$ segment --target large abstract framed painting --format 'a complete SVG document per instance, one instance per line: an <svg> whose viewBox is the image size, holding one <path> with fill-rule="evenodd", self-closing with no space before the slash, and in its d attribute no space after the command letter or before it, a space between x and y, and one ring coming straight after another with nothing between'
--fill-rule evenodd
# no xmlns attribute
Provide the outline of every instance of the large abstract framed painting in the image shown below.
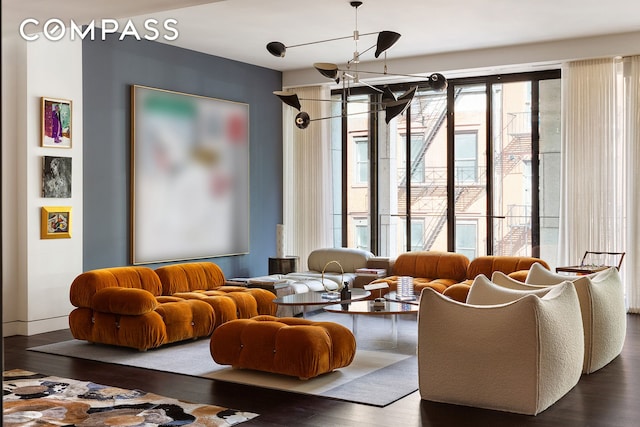
<svg viewBox="0 0 640 427"><path fill-rule="evenodd" d="M131 260L133 264L140 264L244 254L249 252L249 105L212 98L134 85L131 89L131 186Z"/></svg>
<svg viewBox="0 0 640 427"><path fill-rule="evenodd" d="M41 97L41 130L42 128L41 143L41 147L71 148L71 133L72 103L70 100Z"/></svg>

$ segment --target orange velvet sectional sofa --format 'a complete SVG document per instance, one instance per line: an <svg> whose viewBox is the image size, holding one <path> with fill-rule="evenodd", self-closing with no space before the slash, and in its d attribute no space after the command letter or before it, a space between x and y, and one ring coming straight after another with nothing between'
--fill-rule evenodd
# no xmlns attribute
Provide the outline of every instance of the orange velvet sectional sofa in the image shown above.
<svg viewBox="0 0 640 427"><path fill-rule="evenodd" d="M471 261L467 270L467 276L466 280L448 287L442 294L460 302L465 302L471 286L475 278L482 274L490 278L494 272L499 271L517 280L524 281L527 275L529 270L534 263L538 263L548 270L549 266L546 262L536 257L518 256L480 256Z"/></svg>
<svg viewBox="0 0 640 427"><path fill-rule="evenodd" d="M380 279L375 280L373 283L385 282L389 285L389 290L393 291L397 290L398 280L400 276L408 276L413 277L413 281L415 292L418 295L424 288L430 287L442 294L446 288L452 285L466 280L469 261L467 257L461 254L451 252L429 251L414 251L400 254L395 260L393 264L393 275Z"/></svg>
<svg viewBox="0 0 640 427"><path fill-rule="evenodd" d="M87 271L75 278L70 289L70 301L76 308L70 313L69 320L70 329L74 338L92 342L136 348L142 351L169 343L208 336L220 325L230 320L275 314L277 307L273 302L273 294L266 290L224 286L224 274L215 263L203 262L170 265L153 270L142 266L115 267Z"/></svg>
<svg viewBox="0 0 640 427"><path fill-rule="evenodd" d="M518 256L484 256L478 257L471 261L464 255L451 252L429 251L418 251L404 253L398 256L393 263L393 275L381 279L377 279L373 283L383 282L388 284L389 290L393 291L397 290L399 276L408 276L413 277L415 293L419 295L423 288L431 288L457 301L464 302L472 283L476 276L483 274L490 278L494 271L500 271L517 279L524 280L530 267L536 262L548 269L548 264L539 258Z"/></svg>

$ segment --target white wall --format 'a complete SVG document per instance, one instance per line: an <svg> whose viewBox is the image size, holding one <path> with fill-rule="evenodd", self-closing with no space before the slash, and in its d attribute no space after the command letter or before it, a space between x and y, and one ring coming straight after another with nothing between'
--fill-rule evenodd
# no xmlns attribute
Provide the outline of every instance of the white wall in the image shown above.
<svg viewBox="0 0 640 427"><path fill-rule="evenodd" d="M18 146L15 142L19 140L19 129L24 126L20 124L18 112L21 108L18 102L18 93L24 84L22 68L17 65L23 61L26 47L24 43L20 43L18 38L3 38L2 43L2 193L3 218L2 222L3 266L2 286L3 290L3 331L8 331L7 322L19 319L19 313L26 311L26 292L21 292L21 288L18 284L18 229L17 225L18 218L16 208L18 190L17 181L17 160Z"/></svg>
<svg viewBox="0 0 640 427"><path fill-rule="evenodd" d="M27 335L67 328L69 312L73 309L69 301L69 287L73 279L82 272L82 139L83 135L82 116L82 42L65 40L53 42L44 38L31 42L3 37L2 72L3 133L2 137L3 213L3 336L18 334ZM68 149L40 147L41 129L41 96L72 100L72 148ZM68 199L46 199L42 197L42 161L44 155L72 157L72 197ZM72 229L70 239L40 239L41 206L71 206Z"/></svg>

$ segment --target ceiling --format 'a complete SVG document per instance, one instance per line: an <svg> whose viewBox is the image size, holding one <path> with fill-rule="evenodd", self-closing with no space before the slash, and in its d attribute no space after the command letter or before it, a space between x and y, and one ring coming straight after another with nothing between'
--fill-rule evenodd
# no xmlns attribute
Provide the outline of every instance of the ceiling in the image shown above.
<svg viewBox="0 0 640 427"><path fill-rule="evenodd" d="M177 19L178 38L170 44L202 52L282 71L308 68L315 62L329 62L343 64L352 57L356 45L352 39L341 40L288 49L285 59L273 57L265 49L266 43L276 40L291 45L353 35L357 13L347 0L302 1L298 0L92 0L2 0L3 34L16 33L19 24L25 17L34 17L42 23L51 17L83 23L104 18L132 19L138 29L144 29L141 22L150 17L163 21L169 18ZM389 30L401 33L402 37L388 52L389 59L584 37L640 31L640 1L634 0L560 0L450 0L446 1L420 0L364 0L363 5L357 9L359 33ZM360 37L359 52L375 44L375 36ZM373 51L363 55L363 60L373 59Z"/></svg>

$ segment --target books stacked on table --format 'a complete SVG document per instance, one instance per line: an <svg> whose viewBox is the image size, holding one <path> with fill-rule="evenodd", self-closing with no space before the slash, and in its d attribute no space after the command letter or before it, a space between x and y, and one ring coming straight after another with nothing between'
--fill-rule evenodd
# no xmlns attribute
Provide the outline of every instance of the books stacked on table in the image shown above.
<svg viewBox="0 0 640 427"><path fill-rule="evenodd" d="M365 276L373 278L378 278L385 277L386 275L386 269L370 268L359 268L355 271L357 276Z"/></svg>
<svg viewBox="0 0 640 427"><path fill-rule="evenodd" d="M248 278L231 278L225 280L225 285L228 286L242 286L246 287L250 279Z"/></svg>
<svg viewBox="0 0 640 427"><path fill-rule="evenodd" d="M288 286L289 282L287 279L278 278L272 277L261 277L257 278L249 278L247 281L247 287L259 287L279 289L279 288Z"/></svg>

